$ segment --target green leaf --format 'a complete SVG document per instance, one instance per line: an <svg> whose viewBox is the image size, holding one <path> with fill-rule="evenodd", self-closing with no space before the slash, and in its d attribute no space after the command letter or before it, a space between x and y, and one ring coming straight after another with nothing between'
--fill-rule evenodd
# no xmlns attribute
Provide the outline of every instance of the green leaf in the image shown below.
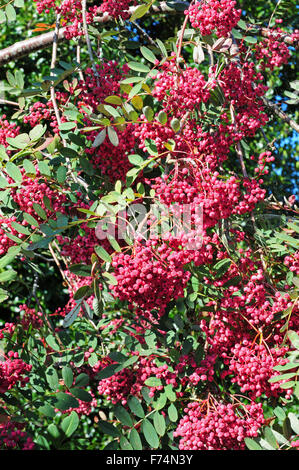
<svg viewBox="0 0 299 470"><path fill-rule="evenodd" d="M65 328L69 327L75 320L77 317L79 313L81 306L81 301L83 300L80 300L74 308L64 317L63 326Z"/></svg>
<svg viewBox="0 0 299 470"><path fill-rule="evenodd" d="M108 137L111 143L116 147L119 145L119 140L118 135L114 128L112 127L107 127Z"/></svg>
<svg viewBox="0 0 299 470"><path fill-rule="evenodd" d="M254 440L250 438L246 438L244 439L246 446L247 446L249 450L263 450L261 446Z"/></svg>
<svg viewBox="0 0 299 470"><path fill-rule="evenodd" d="M154 377L148 377L150 378L146 379L145 384L146 385L150 387L157 387L162 385L162 382L160 378Z"/></svg>
<svg viewBox="0 0 299 470"><path fill-rule="evenodd" d="M150 68L146 65L142 63L138 62L130 62L127 64L129 68L135 71L146 73L148 73L150 72Z"/></svg>
<svg viewBox="0 0 299 470"><path fill-rule="evenodd" d="M36 141L40 139L44 134L46 131L47 127L46 125L44 126L40 124L37 124L29 133L29 137L32 141Z"/></svg>
<svg viewBox="0 0 299 470"><path fill-rule="evenodd" d="M166 429L166 425L165 420L163 415L157 411L154 415L154 419L153 420L154 426L159 436L160 434L161 438L165 433Z"/></svg>
<svg viewBox="0 0 299 470"><path fill-rule="evenodd" d="M95 138L95 139L92 145L93 148L100 146L105 140L107 135L107 129L105 128L100 131L100 132Z"/></svg>
<svg viewBox="0 0 299 470"><path fill-rule="evenodd" d="M11 225L16 231L22 234L29 235L30 235L30 232L27 227L26 227L22 225L17 222L12 222Z"/></svg>
<svg viewBox="0 0 299 470"><path fill-rule="evenodd" d="M247 28L247 26L244 20L241 19L237 24L240 28L246 30Z"/></svg>
<svg viewBox="0 0 299 470"><path fill-rule="evenodd" d="M167 119L168 119L167 115L164 111L160 111L158 114L157 118L159 122L163 125L165 125L167 123Z"/></svg>
<svg viewBox="0 0 299 470"><path fill-rule="evenodd" d="M105 100L106 102L111 104L120 105L122 104L122 100L120 96L112 95L105 98Z"/></svg>
<svg viewBox="0 0 299 470"><path fill-rule="evenodd" d="M49 385L52 390L56 391L59 385L59 381L58 376L56 369L52 366L49 366L45 373L47 381Z"/></svg>
<svg viewBox="0 0 299 470"><path fill-rule="evenodd" d="M65 166L61 165L58 169L56 173L57 180L59 184L63 184L65 182L67 173L67 168Z"/></svg>
<svg viewBox="0 0 299 470"><path fill-rule="evenodd" d="M113 260L112 259L108 252L101 246L95 246L94 249L97 255L104 261L109 263Z"/></svg>
<svg viewBox="0 0 299 470"><path fill-rule="evenodd" d="M48 427L47 429L52 438L56 440L57 438L58 440L60 436L60 432L59 430L55 424L51 423Z"/></svg>
<svg viewBox="0 0 299 470"><path fill-rule="evenodd" d="M154 54L151 50L144 46L143 45L140 49L140 50L142 54L145 58L146 59L150 62L154 64L155 64L156 60L156 58Z"/></svg>
<svg viewBox="0 0 299 470"><path fill-rule="evenodd" d="M11 162L7 162L5 169L8 174L16 183L20 183L22 180L22 174L20 170L15 164Z"/></svg>
<svg viewBox="0 0 299 470"><path fill-rule="evenodd" d="M129 438L131 444L134 450L142 450L142 443L139 434L135 428L133 428L130 433Z"/></svg>
<svg viewBox="0 0 299 470"><path fill-rule="evenodd" d="M46 212L44 210L39 204L34 202L32 205L32 206L34 210L38 215L40 217L44 220L48 219L47 218Z"/></svg>
<svg viewBox="0 0 299 470"><path fill-rule="evenodd" d="M166 404L167 400L167 396L166 393L162 393L153 403L153 407L157 410L160 410L164 408Z"/></svg>
<svg viewBox="0 0 299 470"><path fill-rule="evenodd" d="M15 21L16 19L16 11L12 4L10 3L8 3L5 8L5 11L8 21Z"/></svg>
<svg viewBox="0 0 299 470"><path fill-rule="evenodd" d="M133 396L129 398L128 403L127 403L132 413L136 416L140 418L144 418L145 415L144 412L143 408L140 402L136 397Z"/></svg>
<svg viewBox="0 0 299 470"><path fill-rule="evenodd" d="M276 439L273 433L271 428L267 426L264 430L264 435L266 440L274 449L278 447Z"/></svg>
<svg viewBox="0 0 299 470"><path fill-rule="evenodd" d="M1 273L0 274L0 282L7 282L11 281L17 276L17 272L11 269L9 271L5 271Z"/></svg>
<svg viewBox="0 0 299 470"><path fill-rule="evenodd" d="M180 126L181 126L180 122L177 118L173 118L171 121L171 128L175 131L173 132L178 132L180 130Z"/></svg>
<svg viewBox="0 0 299 470"><path fill-rule="evenodd" d="M2 9L0 9L0 24L4 23L5 21L6 23L6 15L4 10Z"/></svg>
<svg viewBox="0 0 299 470"><path fill-rule="evenodd" d="M243 39L248 43L253 44L257 43L257 39L255 37L249 36L247 36Z"/></svg>
<svg viewBox="0 0 299 470"><path fill-rule="evenodd" d="M148 122L151 122L153 120L154 116L154 111L150 106L146 106L143 108L143 112Z"/></svg>
<svg viewBox="0 0 299 470"><path fill-rule="evenodd" d="M132 22L139 18L140 18L145 15L148 11L151 5L150 3L146 4L139 5L131 16L130 19Z"/></svg>
<svg viewBox="0 0 299 470"><path fill-rule="evenodd" d="M60 347L56 340L55 336L54 336L50 334L45 339L47 343L52 349L56 351L60 351Z"/></svg>
<svg viewBox="0 0 299 470"><path fill-rule="evenodd" d="M299 435L299 421L296 415L292 412L291 411L288 415L288 419L289 417L291 427L295 433L295 434Z"/></svg>
<svg viewBox="0 0 299 470"><path fill-rule="evenodd" d="M8 292L1 288L0 289L0 303L4 302L9 297Z"/></svg>
<svg viewBox="0 0 299 470"><path fill-rule="evenodd" d="M88 385L89 383L89 376L83 372L76 377L75 384L78 387L83 387Z"/></svg>
<svg viewBox="0 0 299 470"><path fill-rule="evenodd" d="M110 423L106 421L99 421L98 424L98 426L106 436L107 435L114 437L119 437L120 435L120 434L119 430Z"/></svg>
<svg viewBox="0 0 299 470"><path fill-rule="evenodd" d="M48 404L46 404L38 408L38 411L44 415L50 418L54 418L56 415L55 409L50 405Z"/></svg>
<svg viewBox="0 0 299 470"><path fill-rule="evenodd" d="M166 57L168 57L168 54L165 46L161 40L160 39L156 39L156 41L161 51L163 56Z"/></svg>
<svg viewBox="0 0 299 470"><path fill-rule="evenodd" d="M14 6L19 8L24 7L24 0L14 0Z"/></svg>
<svg viewBox="0 0 299 470"><path fill-rule="evenodd" d="M108 105L104 105L103 107L107 113L114 117L115 118L121 117L120 116L117 110L112 106Z"/></svg>
<svg viewBox="0 0 299 470"><path fill-rule="evenodd" d="M115 369L117 368L118 364L110 364L110 365L101 370L96 376L96 377L99 381L112 376L115 374Z"/></svg>
<svg viewBox="0 0 299 470"><path fill-rule="evenodd" d="M114 409L114 414L119 421L125 426L132 427L134 423L130 415L124 407L120 405L117 405Z"/></svg>
<svg viewBox="0 0 299 470"><path fill-rule="evenodd" d="M26 174L31 174L35 175L36 173L36 169L32 162L30 160L26 159L24 160L23 161L23 167L25 170Z"/></svg>
<svg viewBox="0 0 299 470"><path fill-rule="evenodd" d="M73 297L75 301L76 300L79 300L85 297L86 297L87 293L89 295L91 294L91 290L89 285L83 285L75 292Z"/></svg>
<svg viewBox="0 0 299 470"><path fill-rule="evenodd" d="M106 272L102 273L102 277L103 275L108 281L110 285L117 285L118 283L118 282L114 275L110 273Z"/></svg>
<svg viewBox="0 0 299 470"><path fill-rule="evenodd" d="M75 128L77 125L77 123L75 122L64 122L59 125L59 130L62 131L68 131Z"/></svg>
<svg viewBox="0 0 299 470"><path fill-rule="evenodd" d="M68 366L64 366L62 369L62 377L67 388L68 388L72 387L73 381L73 374L72 369Z"/></svg>
<svg viewBox="0 0 299 470"><path fill-rule="evenodd" d="M120 448L123 450L133 450L133 448L130 442L123 436L120 439L119 444L120 442Z"/></svg>
<svg viewBox="0 0 299 470"><path fill-rule="evenodd" d="M142 423L142 431L146 440L150 446L150 447L155 449L159 447L159 438L154 427L151 422L147 419L143 419L145 420Z"/></svg>
<svg viewBox="0 0 299 470"><path fill-rule="evenodd" d="M85 390L84 390L80 388L70 388L70 390L69 390L72 394L74 396L78 399L82 401L90 403L93 399L92 395Z"/></svg>
<svg viewBox="0 0 299 470"><path fill-rule="evenodd" d="M60 410L65 411L71 408L78 408L79 404L78 400L73 397L73 396L63 392L57 392L55 399L56 397L55 407L59 409Z"/></svg>
<svg viewBox="0 0 299 470"><path fill-rule="evenodd" d="M297 349L299 349L299 336L295 331L291 330L289 330L288 335L289 339L294 347Z"/></svg>
<svg viewBox="0 0 299 470"><path fill-rule="evenodd" d="M120 246L116 240L111 236L108 236L107 238L109 242L112 247L116 252L120 252L122 251Z"/></svg>
<svg viewBox="0 0 299 470"><path fill-rule="evenodd" d="M273 411L274 413L277 417L279 419L283 421L286 417L285 411L280 407L275 407Z"/></svg>
<svg viewBox="0 0 299 470"><path fill-rule="evenodd" d="M19 149L24 149L30 144L30 140L28 134L24 133L22 133L13 138L11 138L7 137L7 143L8 143L13 147Z"/></svg>
<svg viewBox="0 0 299 470"><path fill-rule="evenodd" d="M67 437L70 437L76 430L79 424L79 419L78 414L74 411L72 411L70 415L63 419L62 424L61 422L61 427Z"/></svg>
<svg viewBox="0 0 299 470"><path fill-rule="evenodd" d="M178 413L176 408L174 404L172 403L168 408L168 414L170 421L175 422L178 420Z"/></svg>
<svg viewBox="0 0 299 470"><path fill-rule="evenodd" d="M137 362L138 360L138 356L131 356L133 357L129 357L127 360L120 364L118 364L115 370L115 372L118 372L131 365Z"/></svg>
<svg viewBox="0 0 299 470"><path fill-rule="evenodd" d="M15 258L15 254L13 254L7 253L7 254L0 258L0 269L4 268L6 266L12 262L13 262L14 258Z"/></svg>
<svg viewBox="0 0 299 470"><path fill-rule="evenodd" d="M75 265L71 265L69 268L70 271L78 276L83 277L90 277L91 275L91 265L79 264L73 264Z"/></svg>
<svg viewBox="0 0 299 470"><path fill-rule="evenodd" d="M232 261L231 260L226 258L226 259L221 260L215 264L214 268L216 271L217 277L220 277L226 273L230 266Z"/></svg>
<svg viewBox="0 0 299 470"><path fill-rule="evenodd" d="M296 372L291 372L293 373L289 373L275 376L270 378L269 381L270 383L274 383L283 380L287 380L295 376L296 374Z"/></svg>
<svg viewBox="0 0 299 470"><path fill-rule="evenodd" d="M144 162L144 160L140 155L136 154L133 154L128 156L128 160L135 166L141 166Z"/></svg>
<svg viewBox="0 0 299 470"><path fill-rule="evenodd" d="M38 227L39 225L39 224L36 220L31 214L23 213L23 217L25 221L26 220L30 225L34 227Z"/></svg>

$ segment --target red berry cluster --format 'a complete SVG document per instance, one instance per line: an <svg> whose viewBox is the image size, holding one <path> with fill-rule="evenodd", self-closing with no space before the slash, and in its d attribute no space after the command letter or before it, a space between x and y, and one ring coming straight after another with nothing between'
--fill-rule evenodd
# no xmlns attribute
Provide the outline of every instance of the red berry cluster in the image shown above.
<svg viewBox="0 0 299 470"><path fill-rule="evenodd" d="M185 414L174 433L174 437L181 437L179 444L179 450L243 450L245 447L244 439L247 437L256 437L259 429L264 422L262 405L253 403L242 407L237 405L221 403L209 403L192 402L184 409Z"/></svg>
<svg viewBox="0 0 299 470"><path fill-rule="evenodd" d="M260 61L260 65L262 70L266 70L267 69L271 71L282 66L282 65L287 63L291 55L287 45L280 38L283 32L280 28L272 28L269 33L268 37L258 43L255 48L255 56L258 61Z"/></svg>
<svg viewBox="0 0 299 470"><path fill-rule="evenodd" d="M104 13L106 13L110 16L117 19L119 16L123 19L128 19L130 16L129 8L130 6L134 6L136 4L136 0L104 0L101 5L100 7L100 11Z"/></svg>
<svg viewBox="0 0 299 470"><path fill-rule="evenodd" d="M0 450L33 450L35 447L33 440L26 432L22 430L24 426L23 423L14 422L9 420L7 423L0 423Z"/></svg>
<svg viewBox="0 0 299 470"><path fill-rule="evenodd" d="M3 145L4 147L8 147L7 138L14 138L18 135L20 131L20 127L18 126L14 123L10 123L7 119L6 115L2 115L1 117L0 115L0 145Z"/></svg>
<svg viewBox="0 0 299 470"><path fill-rule="evenodd" d="M26 375L32 370L32 364L26 364L19 356L17 352L9 351L7 354L7 358L4 362L0 362L0 393L4 393L9 390L17 384L23 388L28 382L30 378Z"/></svg>
<svg viewBox="0 0 299 470"><path fill-rule="evenodd" d="M189 9L185 11L185 14L189 16L192 27L198 28L203 36L208 36L215 32L218 37L226 37L239 21L241 16L241 10L235 9L236 1L232 0L204 0L190 5Z"/></svg>
<svg viewBox="0 0 299 470"><path fill-rule="evenodd" d="M147 240L144 244L139 243L135 244L132 254L117 253L113 258L112 265L114 269L114 275L118 282L113 288L114 295L123 300L127 300L132 309L136 306L150 316L151 310L156 310L162 314L170 300L183 296L183 290L189 279L190 273L184 271L183 267L185 263L185 255L183 251L175 251L165 243L160 244L157 240ZM177 245L180 243L176 241Z"/></svg>
<svg viewBox="0 0 299 470"><path fill-rule="evenodd" d="M264 394L268 397L276 397L282 394L286 394L287 399L292 393L292 389L284 390L279 387L282 382L269 383L269 379L274 376L279 374L273 370L274 366L286 364L288 361L282 357L288 348L272 348L268 351L264 344L260 345L256 344L252 347L244 346L240 344L236 344L232 350L233 356L230 361L229 368L229 372L233 374L232 383L237 383L240 387L242 393L247 393L250 398L254 400L258 397Z"/></svg>

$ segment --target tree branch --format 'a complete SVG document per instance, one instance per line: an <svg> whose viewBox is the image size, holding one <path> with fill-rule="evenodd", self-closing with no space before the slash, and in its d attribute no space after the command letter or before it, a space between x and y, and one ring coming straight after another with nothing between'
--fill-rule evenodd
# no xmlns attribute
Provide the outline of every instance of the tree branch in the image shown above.
<svg viewBox="0 0 299 470"><path fill-rule="evenodd" d="M4 65L11 61L21 58L39 50L46 48L51 47L54 39L55 32L51 31L16 43L4 49L0 50L0 65ZM183 14L169 7L166 1L162 1L159 6L153 4L150 14L168 13L175 14ZM102 14L94 18L95 23L101 24L105 24L113 20L113 18L107 14ZM60 42L65 42L69 40L64 37L65 28L60 28L57 40ZM137 7L130 7L130 13L133 14ZM190 3L186 1L186 9Z"/></svg>
<svg viewBox="0 0 299 470"><path fill-rule="evenodd" d="M261 97L262 100L266 108L271 112L276 115L285 122L287 122L290 126L294 130L299 133L299 125L291 118L276 104L270 101L266 98L265 97Z"/></svg>

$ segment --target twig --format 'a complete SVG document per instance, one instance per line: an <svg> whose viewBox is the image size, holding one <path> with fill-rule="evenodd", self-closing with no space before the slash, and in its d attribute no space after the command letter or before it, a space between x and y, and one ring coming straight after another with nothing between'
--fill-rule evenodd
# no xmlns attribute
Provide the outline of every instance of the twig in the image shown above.
<svg viewBox="0 0 299 470"><path fill-rule="evenodd" d="M264 104L272 113L276 115L283 120L283 121L288 123L292 129L294 129L298 134L299 132L299 125L283 111L282 110L277 104L273 103L266 98L265 97L261 97L262 100Z"/></svg>
<svg viewBox="0 0 299 470"><path fill-rule="evenodd" d="M50 67L51 71L51 75L52 77L52 72L56 65L57 56L58 40L60 21L60 14L58 14L56 18L56 22L53 40L52 51L51 65ZM61 119L56 99L55 92L55 87L53 83L50 88L51 99L56 118L58 125L62 124L61 123ZM54 77L53 80L54 82Z"/></svg>
<svg viewBox="0 0 299 470"><path fill-rule="evenodd" d="M81 48L80 39L79 37L78 42L76 48L76 60L79 65L81 64ZM84 76L82 71L80 67L78 71L78 72L80 80L84 82Z"/></svg>
<svg viewBox="0 0 299 470"><path fill-rule="evenodd" d="M86 0L82 0L82 11L83 25L83 29L87 46L88 50L88 52L91 62L93 71L95 75L98 88L100 85L99 75L98 73L95 65L93 53L89 35L88 32L88 28L86 18Z"/></svg>
<svg viewBox="0 0 299 470"><path fill-rule="evenodd" d="M10 105L19 107L19 104L16 102L11 101L3 99L0 99L0 104L5 105Z"/></svg>
<svg viewBox="0 0 299 470"><path fill-rule="evenodd" d="M65 275L65 274L59 261L50 243L49 245L49 249L54 260L60 272L62 277L67 284L73 292L73 287Z"/></svg>
<svg viewBox="0 0 299 470"><path fill-rule="evenodd" d="M154 46L157 47L157 45L156 43L149 35L137 22L133 21L132 22L132 23L140 32L148 41L150 43Z"/></svg>

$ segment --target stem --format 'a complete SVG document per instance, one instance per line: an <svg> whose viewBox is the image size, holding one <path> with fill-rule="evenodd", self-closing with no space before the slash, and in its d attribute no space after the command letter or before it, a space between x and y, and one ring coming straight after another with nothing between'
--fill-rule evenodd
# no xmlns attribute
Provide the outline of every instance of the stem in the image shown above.
<svg viewBox="0 0 299 470"><path fill-rule="evenodd" d="M51 68L51 77L52 75L52 70L55 68L57 57L58 40L60 23L60 14L58 14L56 18L56 22L53 40L52 51L52 56L50 70ZM55 92L55 88L53 84L50 88L51 98L56 118L58 125L62 124L61 123L61 119L56 99Z"/></svg>
<svg viewBox="0 0 299 470"><path fill-rule="evenodd" d="M92 64L92 68L96 78L98 88L100 85L99 76L95 65L93 53L89 35L88 32L88 28L86 18L86 0L82 0L82 11L83 25L83 29L87 46L90 59Z"/></svg>

